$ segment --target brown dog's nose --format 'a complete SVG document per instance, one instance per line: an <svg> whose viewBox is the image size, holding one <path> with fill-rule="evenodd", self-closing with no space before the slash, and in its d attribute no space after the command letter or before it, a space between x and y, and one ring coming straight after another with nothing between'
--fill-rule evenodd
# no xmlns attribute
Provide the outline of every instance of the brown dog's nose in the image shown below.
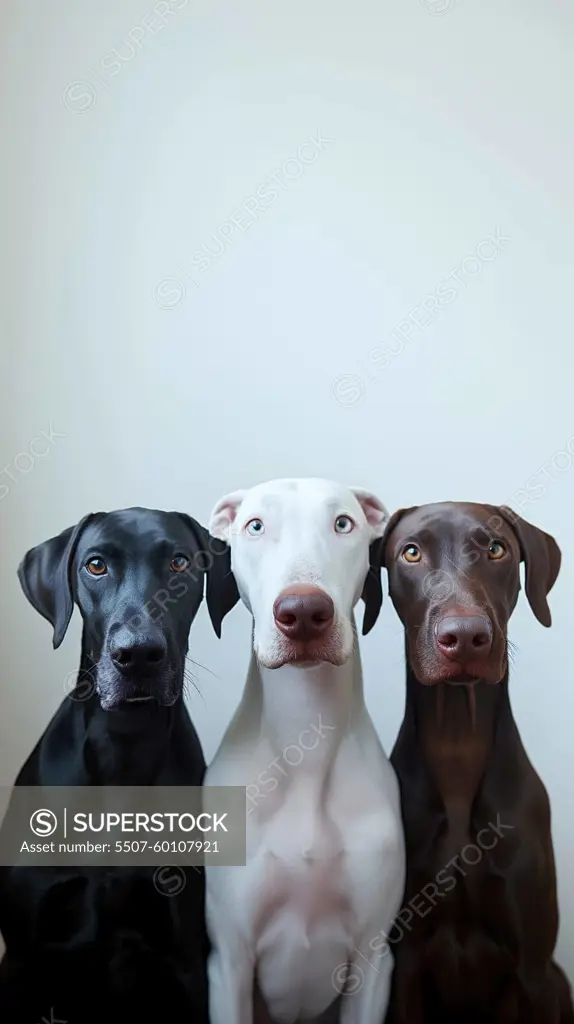
<svg viewBox="0 0 574 1024"><path fill-rule="evenodd" d="M274 619L279 630L290 639L304 642L318 638L330 627L334 618L334 605L332 599L324 592L317 587L298 585L285 589L276 600L273 607Z"/></svg>
<svg viewBox="0 0 574 1024"><path fill-rule="evenodd" d="M437 644L441 652L450 659L461 663L474 662L488 656L492 643L492 625L486 617L480 616L460 615L445 617L438 622L436 634Z"/></svg>

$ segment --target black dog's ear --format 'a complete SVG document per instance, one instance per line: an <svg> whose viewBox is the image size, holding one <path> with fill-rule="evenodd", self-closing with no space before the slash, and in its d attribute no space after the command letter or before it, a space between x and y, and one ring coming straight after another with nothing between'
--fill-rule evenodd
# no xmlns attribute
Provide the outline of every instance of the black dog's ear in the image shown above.
<svg viewBox="0 0 574 1024"><path fill-rule="evenodd" d="M223 619L239 601L240 597L231 566L231 551L228 543L237 514L245 495L246 490L237 490L222 497L216 504L211 514L209 523L210 539L210 549L212 556L212 563L207 583L207 603L213 627L216 634L220 639Z"/></svg>
<svg viewBox="0 0 574 1024"><path fill-rule="evenodd" d="M551 626L551 614L547 600L547 596L556 581L561 565L561 551L553 537L524 520L509 507L503 506L499 509L501 515L513 529L520 545L521 557L525 564L525 592L532 610L539 622L547 627Z"/></svg>
<svg viewBox="0 0 574 1024"><path fill-rule="evenodd" d="M240 597L231 567L231 554L230 549L226 542L214 537L209 536L209 546L212 558L207 577L207 605L213 627L217 637L221 639L222 622L224 618L238 602Z"/></svg>
<svg viewBox="0 0 574 1024"><path fill-rule="evenodd" d="M210 535L209 531L189 515L180 512L181 517L189 527L196 540L198 551L194 563L195 567L206 575L206 599L211 622L219 639L221 636L221 627L224 616L232 609L239 599L239 595L230 565L230 551L226 543Z"/></svg>
<svg viewBox="0 0 574 1024"><path fill-rule="evenodd" d="M179 512L175 514L182 520L183 520L190 530L195 540L197 548L197 552L194 561L198 569L202 571L207 571L209 562L207 558L207 565L203 556L206 555L209 549L209 542L210 538L207 529L200 524L196 519L186 513Z"/></svg>
<svg viewBox="0 0 574 1024"><path fill-rule="evenodd" d="M29 550L24 557L17 570L19 580L25 595L36 611L50 622L53 628L53 646L56 650L61 644L67 630L73 610L74 599L72 590L71 573L73 558L79 537L89 521L94 517L94 513L89 513L75 526L67 529L57 536Z"/></svg>

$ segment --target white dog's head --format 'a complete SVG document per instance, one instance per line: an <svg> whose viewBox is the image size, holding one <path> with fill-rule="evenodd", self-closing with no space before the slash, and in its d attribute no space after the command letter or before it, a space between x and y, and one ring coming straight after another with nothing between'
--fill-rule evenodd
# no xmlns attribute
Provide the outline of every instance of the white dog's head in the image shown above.
<svg viewBox="0 0 574 1024"><path fill-rule="evenodd" d="M287 479L273 481L226 495L216 505L210 518L210 534L229 545L231 558L219 577L228 592L208 591L208 603L214 627L220 635L222 618L241 596L254 618L254 647L258 661L267 668L277 668L287 663L305 665L321 662L343 665L351 655L354 643L352 613L361 595L366 603L364 634L376 621L382 598L379 568L370 569L369 553L371 545L382 536L389 514L379 498L359 488L350 488L322 479Z"/></svg>

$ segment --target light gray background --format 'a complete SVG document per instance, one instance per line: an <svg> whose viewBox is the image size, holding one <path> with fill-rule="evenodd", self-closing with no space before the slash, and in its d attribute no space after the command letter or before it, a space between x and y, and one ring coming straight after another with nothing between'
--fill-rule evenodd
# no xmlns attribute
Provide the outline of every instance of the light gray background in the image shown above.
<svg viewBox="0 0 574 1024"><path fill-rule="evenodd" d="M510 690L523 740L551 795L562 908L560 958L574 974L574 830L571 811L573 681L571 664L574 471L559 453L574 434L571 348L573 7L565 0L361 0L354 4L299 0L284 5L242 0L172 0L170 16L145 0L53 0L49 3L4 3L1 68L5 101L0 128L4 142L2 310L3 381L0 510L2 530L2 639L0 783L9 783L56 708L78 660L79 622L76 618L60 651L52 653L50 629L25 602L14 573L23 551L93 511L136 504L187 510L204 521L221 493L280 475L323 475L374 489L390 507L443 499L507 501L534 476L542 486L524 514L558 538L565 564L551 597L553 629L538 626L522 597L510 630L518 649ZM238 607L217 642L203 608L191 636L197 686L189 705L210 759L241 693L250 644L248 615ZM403 710L402 637L388 599L376 629L363 643L367 701L387 751L393 743ZM455 298L403 347L391 335L454 272ZM244 203L277 172L277 200L248 223ZM497 228L510 240L494 259L462 263ZM285 165L317 130L330 139L313 163ZM198 257L235 213L238 224L220 257ZM47 447L35 439L51 425L59 434L44 457L15 457ZM397 352L385 367L382 348Z"/></svg>

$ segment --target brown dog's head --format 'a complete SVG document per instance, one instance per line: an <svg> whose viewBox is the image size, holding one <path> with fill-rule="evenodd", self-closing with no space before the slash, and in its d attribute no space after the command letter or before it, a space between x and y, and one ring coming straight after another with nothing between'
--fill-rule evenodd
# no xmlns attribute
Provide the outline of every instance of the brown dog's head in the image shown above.
<svg viewBox="0 0 574 1024"><path fill-rule="evenodd" d="M389 593L406 631L408 658L416 678L426 686L441 682L466 683L481 681L493 684L503 680L507 669L507 624L516 604L520 588L520 562L524 560L526 572L525 593L536 618L545 626L552 625L547 596L555 582L560 568L561 554L554 538L523 520L509 508L467 503L449 502L415 507L397 512L391 517L381 544L381 560L389 575Z"/></svg>

